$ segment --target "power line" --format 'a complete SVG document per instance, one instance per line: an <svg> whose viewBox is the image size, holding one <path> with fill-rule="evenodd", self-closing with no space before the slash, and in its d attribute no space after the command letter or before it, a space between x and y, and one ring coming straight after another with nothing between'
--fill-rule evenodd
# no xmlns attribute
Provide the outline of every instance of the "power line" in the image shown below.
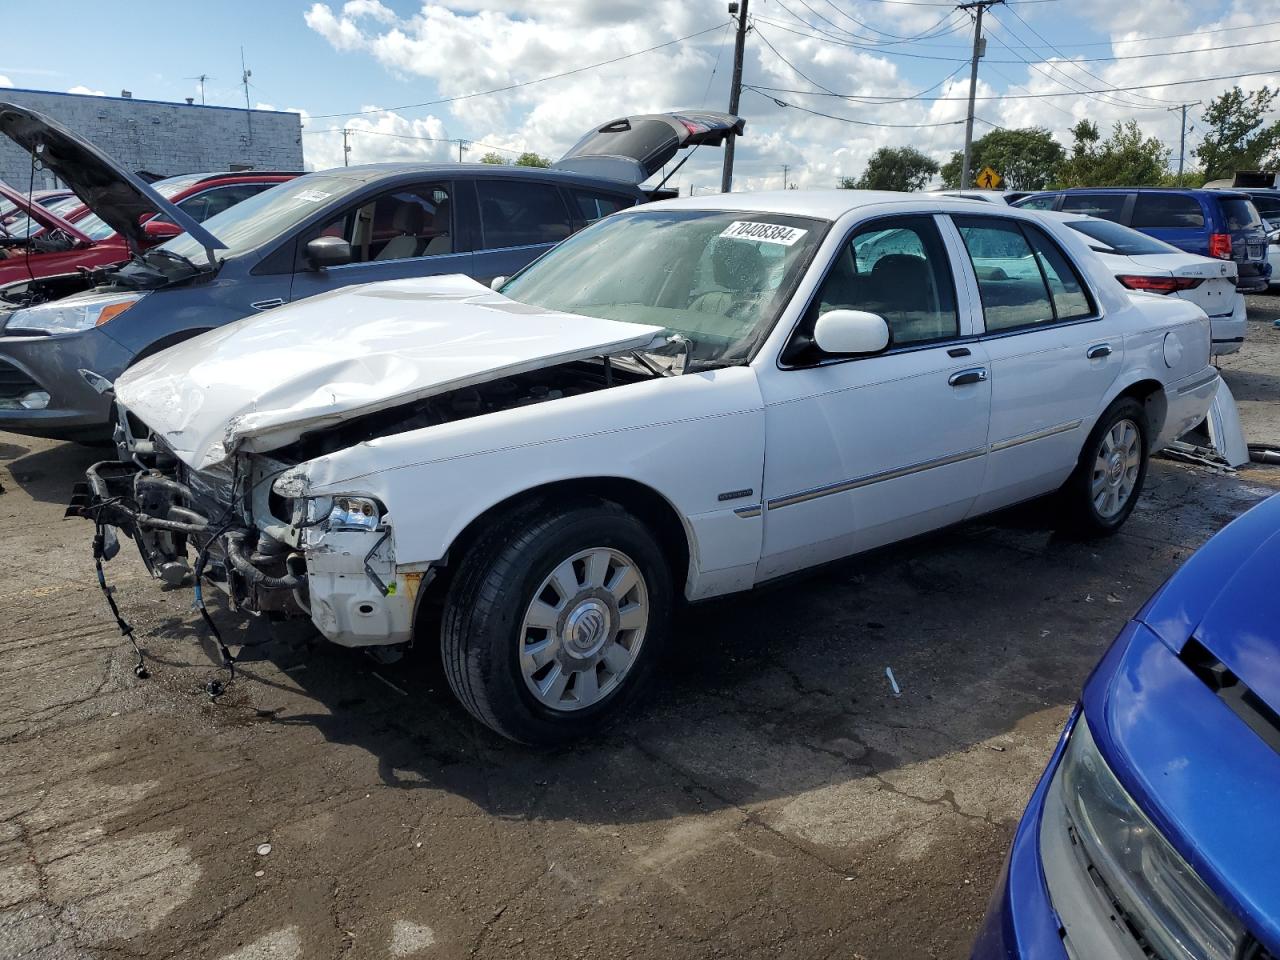
<svg viewBox="0 0 1280 960"><path fill-rule="evenodd" d="M518 82L487 90L424 102L377 109L320 115L313 115L313 119L326 119L364 115L372 115L451 103L513 90L562 78L616 63L690 40L721 28L722 22L691 34L606 60L531 80Z"/></svg>
<svg viewBox="0 0 1280 960"><path fill-rule="evenodd" d="M796 109L811 115L843 122L859 126L898 129L918 129L954 126L965 123L963 119L950 121L915 124L896 124L857 120L852 118L830 114L804 107L800 105L787 102L772 96L755 87L744 84L743 89L757 94L770 100L780 107Z"/></svg>
<svg viewBox="0 0 1280 960"><path fill-rule="evenodd" d="M1275 75L1277 70L1264 70L1236 74L1165 81L1142 85L1110 87L1104 90L1064 90L1060 92L1017 95L976 96L977 101L992 101L1038 99L1115 92L1125 92L1167 87ZM795 89L767 86L753 86L750 88L765 95L776 92L816 96L827 96L852 100L866 99L869 95L827 94ZM920 97L916 99L931 102L966 101L967 97L940 96L936 97Z"/></svg>

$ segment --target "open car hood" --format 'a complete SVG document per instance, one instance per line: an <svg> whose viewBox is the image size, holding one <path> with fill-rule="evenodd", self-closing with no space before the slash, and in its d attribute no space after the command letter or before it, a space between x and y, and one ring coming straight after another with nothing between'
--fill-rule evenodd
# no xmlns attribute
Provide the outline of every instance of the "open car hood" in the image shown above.
<svg viewBox="0 0 1280 960"><path fill-rule="evenodd" d="M78 243L87 244L92 241L73 225L37 202L28 202L26 196L18 193L0 182L0 197L12 203L24 214L48 230L59 230L65 233ZM0 238L4 237L3 228L0 228Z"/></svg>
<svg viewBox="0 0 1280 960"><path fill-rule="evenodd" d="M285 447L306 433L357 416L506 376L589 357L645 347L663 332L661 328L555 312L513 301L466 277L457 275L394 281L342 288L219 328L140 361L115 382L117 400L152 429L187 464L200 470L225 460L236 450L263 451Z"/></svg>
<svg viewBox="0 0 1280 960"><path fill-rule="evenodd" d="M135 254L145 246L141 220L162 212L210 252L226 247L189 216L168 201L137 176L123 168L96 147L46 116L22 106L0 101L0 132L28 153L35 152L37 162L70 187L94 213L124 237Z"/></svg>
<svg viewBox="0 0 1280 960"><path fill-rule="evenodd" d="M632 183L638 185L654 175L682 149L707 144L719 146L731 135L740 136L745 128L745 120L728 113L697 111L640 115L617 119L592 130L552 166L557 169Z"/></svg>

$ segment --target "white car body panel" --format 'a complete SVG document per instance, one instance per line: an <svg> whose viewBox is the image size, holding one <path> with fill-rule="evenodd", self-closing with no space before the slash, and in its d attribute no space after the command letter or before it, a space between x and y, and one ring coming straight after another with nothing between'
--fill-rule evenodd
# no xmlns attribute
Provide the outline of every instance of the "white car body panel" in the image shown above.
<svg viewBox="0 0 1280 960"><path fill-rule="evenodd" d="M510 301L463 275L417 278L345 287L207 332L138 363L115 382L116 395L127 408L165 436L174 453L195 468L203 469L224 461L234 450L271 450L287 444L309 429L505 375L649 344L662 331L658 328L556 313Z"/></svg>
<svg viewBox="0 0 1280 960"><path fill-rule="evenodd" d="M389 537L369 558L374 570L396 589L384 596L361 571L370 534L349 534L307 552L315 622L330 639L349 646L407 640L422 573L455 560L450 548L470 523L509 499L554 483L626 482L658 495L678 520L691 558L683 593L691 601L716 596L1054 490L1066 479L1099 415L1121 392L1139 383L1156 386L1148 407L1161 424L1154 450L1205 417L1219 378L1209 363L1208 320L1198 306L1172 297L1130 296L1076 232L1032 212L992 206L984 214L1037 223L1067 251L1085 274L1099 313L1091 319L987 336L976 275L948 213L973 215L977 203L935 196L841 191L791 191L667 201L644 209L746 210L823 217L833 223L775 326L746 365L635 382L384 436L300 463L275 480L275 490L287 497L365 496L380 500ZM368 286L282 308L158 355L116 386L123 404L198 465L224 455L227 435L244 450L270 450L314 425L517 371L643 346L656 329L549 312L520 305L453 277ZM881 215L933 214L949 250L962 336L940 344L790 369L781 362L782 351L833 257L856 226ZM233 358L247 382L282 382L259 398L233 391ZM325 392L326 371L364 370L353 386ZM987 379L953 387L951 375L980 367ZM216 365L230 398L210 395ZM297 544L315 546L312 531L297 530ZM269 354L234 352L236 342ZM1088 357L1102 343L1110 353Z"/></svg>

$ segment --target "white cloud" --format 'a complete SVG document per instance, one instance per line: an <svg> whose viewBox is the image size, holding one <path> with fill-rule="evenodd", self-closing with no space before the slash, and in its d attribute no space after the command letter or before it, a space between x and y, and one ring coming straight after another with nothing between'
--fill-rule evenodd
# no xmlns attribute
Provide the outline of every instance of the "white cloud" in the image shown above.
<svg viewBox="0 0 1280 960"><path fill-rule="evenodd" d="M696 107L724 110L732 55L732 32L722 26L687 41L560 79L529 84L533 80L662 44L725 22L723 0L557 0L455 0L421 3L416 12L401 17L377 0L350 0L344 4L316 2L303 14L306 25L342 54L370 57L397 77L434 83L420 99L439 101L517 84L507 92L431 104L308 121L306 144L309 167L342 164L342 127L353 130L351 160L457 158L456 145L435 142L463 136L486 144L559 156L591 125L626 114ZM740 111L749 123L737 154L735 186L742 189L779 187L785 163L790 181L812 187L834 186L838 176L859 174L879 146L915 145L943 162L963 144L969 27L959 16L935 8L850 2L827 10L829 22L813 21L825 38L766 4L748 44L744 77L755 86L783 88L764 94L744 89ZM1088 58L1170 52L1145 59L1076 63L1060 58L1042 61L1062 11L1027 7L1018 16L999 10L988 20L990 41L978 93L978 117L1003 126L1045 125L1069 145L1069 127L1085 116L1104 126L1134 117L1152 134L1176 145L1179 118L1164 108L1183 101L1209 100L1232 82L1160 87L1099 97L1076 94L1035 99L1024 95L1155 84L1197 77L1275 69L1272 45L1214 51L1225 44L1280 39L1280 26L1208 34L1205 30L1260 23L1268 17L1238 1L1216 21L1199 0L1078 0L1069 17L1085 16L1112 44L1086 47ZM718 187L721 153L707 148L690 160L673 184ZM923 48L896 43L877 51L874 45L932 30L944 24ZM890 57L887 52L922 49L945 59L932 62ZM1202 33L1172 40L1125 44L1125 38L1195 31ZM866 100L794 93L817 87ZM1280 86L1280 71L1241 84ZM956 75L918 99L910 98L954 69ZM993 128L979 121L975 136Z"/></svg>
<svg viewBox="0 0 1280 960"><path fill-rule="evenodd" d="M14 87L13 82L6 76L0 74L0 88L10 88Z"/></svg>
<svg viewBox="0 0 1280 960"><path fill-rule="evenodd" d="M67 93L73 94L97 96L106 96L105 91L92 89L84 85L78 84L68 89Z"/></svg>

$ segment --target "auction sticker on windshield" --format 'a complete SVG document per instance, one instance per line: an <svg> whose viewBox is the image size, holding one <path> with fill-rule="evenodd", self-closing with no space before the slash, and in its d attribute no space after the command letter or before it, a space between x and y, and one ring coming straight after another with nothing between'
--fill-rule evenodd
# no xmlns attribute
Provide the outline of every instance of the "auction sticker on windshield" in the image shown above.
<svg viewBox="0 0 1280 960"><path fill-rule="evenodd" d="M734 221L719 236L723 238L746 240L791 246L804 236L808 230L770 223L744 221Z"/></svg>
<svg viewBox="0 0 1280 960"><path fill-rule="evenodd" d="M329 198L332 194L316 190L305 190L294 195L295 199L316 203L321 202Z"/></svg>

